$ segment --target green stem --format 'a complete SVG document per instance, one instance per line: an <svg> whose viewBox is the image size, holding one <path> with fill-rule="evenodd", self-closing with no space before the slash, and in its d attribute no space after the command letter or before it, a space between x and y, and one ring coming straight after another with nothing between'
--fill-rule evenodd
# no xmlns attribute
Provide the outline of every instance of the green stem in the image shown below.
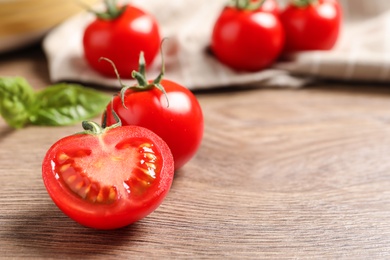
<svg viewBox="0 0 390 260"><path fill-rule="evenodd" d="M317 4L318 0L291 0L291 4L294 6L299 7L305 7L311 5Z"/></svg>
<svg viewBox="0 0 390 260"><path fill-rule="evenodd" d="M116 123L108 127L107 126L107 109L105 110L103 114L103 118L101 128L106 129L106 128L111 129L109 128L114 128L122 126L122 124L121 120L118 115L115 111L113 107L113 100L116 95L116 94L112 96L112 99L110 103L111 105L111 112L114 118Z"/></svg>
<svg viewBox="0 0 390 260"><path fill-rule="evenodd" d="M138 85L140 88L144 88L146 89L149 85L147 80L144 75L137 71L133 71L132 73L132 77L137 80L138 84Z"/></svg>
<svg viewBox="0 0 390 260"><path fill-rule="evenodd" d="M92 12L99 18L105 20L112 20L118 17L125 11L126 7L126 5L122 6L118 6L117 0L104 0L104 2L106 10L102 12L96 12L98 11L89 10Z"/></svg>
<svg viewBox="0 0 390 260"><path fill-rule="evenodd" d="M257 10L264 4L265 0L254 0L256 1L250 0L232 0L229 5L230 6L235 8L239 10L244 10L253 11Z"/></svg>
<svg viewBox="0 0 390 260"><path fill-rule="evenodd" d="M105 132L106 130L122 126L121 120L120 119L116 112L112 109L111 108L111 113L112 113L115 119L116 123L108 127L106 127L107 115L107 110L104 112L103 117L103 122L101 126L97 123L92 121L84 121L82 122L82 126L85 131L81 133L88 134L99 135Z"/></svg>
<svg viewBox="0 0 390 260"><path fill-rule="evenodd" d="M103 128L98 124L96 122L90 121L83 121L82 124L82 126L85 131L85 133L93 134L97 135L102 133L103 132Z"/></svg>
<svg viewBox="0 0 390 260"><path fill-rule="evenodd" d="M134 85L135 86L124 85L121 80L118 72L114 63L109 59L102 57L98 60L104 60L110 63L113 68L117 78L121 86L120 94L121 100L123 107L127 108L124 101L126 91L129 89L140 90L138 91L148 90L154 87L158 89L163 93L166 98L167 102L167 107L169 107L169 101L165 90L161 83L162 80L165 73L165 66L164 57L162 49L163 42L165 41L165 37L161 43L160 49L162 61L162 65L161 70L158 76L150 83L148 81L146 75L146 64L143 52L141 50L139 61L139 71L132 71L132 77L136 80L138 84Z"/></svg>

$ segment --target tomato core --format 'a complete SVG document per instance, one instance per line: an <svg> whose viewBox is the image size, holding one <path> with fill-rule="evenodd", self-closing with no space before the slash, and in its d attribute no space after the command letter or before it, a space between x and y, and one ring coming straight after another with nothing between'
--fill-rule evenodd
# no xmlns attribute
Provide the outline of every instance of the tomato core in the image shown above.
<svg viewBox="0 0 390 260"><path fill-rule="evenodd" d="M57 179L68 189L75 195L90 203L105 204L111 204L118 200L120 196L141 196L150 185L152 185L156 177L156 172L161 171L161 163L158 158L162 156L154 149L154 145L148 139L140 140L133 140L129 139L116 144L102 143L102 149L94 150L90 149L80 150L61 150L51 162L52 167Z"/></svg>

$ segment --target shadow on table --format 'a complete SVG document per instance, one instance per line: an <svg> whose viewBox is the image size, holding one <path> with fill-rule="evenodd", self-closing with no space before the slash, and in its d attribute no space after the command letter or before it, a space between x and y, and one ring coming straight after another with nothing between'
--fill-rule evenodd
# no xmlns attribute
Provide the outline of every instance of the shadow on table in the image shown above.
<svg viewBox="0 0 390 260"><path fill-rule="evenodd" d="M4 127L0 127L0 142L5 138L15 131L16 130L10 127L6 126Z"/></svg>
<svg viewBox="0 0 390 260"><path fill-rule="evenodd" d="M370 94L374 95L381 94L390 95L390 82L385 82L381 83L375 82L352 81L348 81L326 80L319 80L303 88L305 89L307 88L314 89L325 90L337 92L347 92L365 94Z"/></svg>
<svg viewBox="0 0 390 260"><path fill-rule="evenodd" d="M127 227L121 229L105 231L88 228L81 226L60 212L57 208L52 205L46 204L44 208L38 205L39 209L35 211L23 211L13 217L1 228L6 231L2 238L3 242L10 245L17 245L18 251L17 255L13 255L13 257L63 257L67 258L71 257L109 255L117 255L114 251L125 251L120 247L126 245L127 250L131 249L131 243L134 239L134 234L137 234L137 240L142 238L138 235L143 233L141 229L142 225L135 223Z"/></svg>

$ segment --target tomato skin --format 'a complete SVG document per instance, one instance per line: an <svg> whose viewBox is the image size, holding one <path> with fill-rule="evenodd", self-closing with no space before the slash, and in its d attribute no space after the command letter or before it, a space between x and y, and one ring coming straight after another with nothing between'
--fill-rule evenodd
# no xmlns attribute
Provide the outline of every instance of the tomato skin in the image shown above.
<svg viewBox="0 0 390 260"><path fill-rule="evenodd" d="M273 14L278 17L280 14L280 8L278 2L274 0L265 0L261 7L260 6L260 10L264 12L268 12Z"/></svg>
<svg viewBox="0 0 390 260"><path fill-rule="evenodd" d="M159 31L159 26L155 18L151 15L138 8L128 4L125 10L119 17L112 20L105 20L97 18L85 28L83 38L83 44L84 56L89 65L96 71L105 76L112 77L117 77L111 65L106 62L101 62L98 60L102 57L108 58L114 62L118 71L122 78L131 78L131 72L138 69L139 54L142 50L145 56L146 64L151 64L158 53L160 46L161 39Z"/></svg>
<svg viewBox="0 0 390 260"><path fill-rule="evenodd" d="M160 205L170 189L174 174L173 157L166 143L159 137L147 129L134 126L112 128L99 135L81 133L65 137L53 144L47 152L42 164L42 175L44 184L50 196L56 205L69 217L84 226L99 229L114 229L126 226L145 217L156 209ZM154 151L152 155L156 157L155 164L156 170L154 179L148 175L151 171L141 171L147 169L145 162L141 162L143 157L150 148L140 149L146 144L150 144ZM110 197L106 194L100 202L97 198L101 191L107 191L107 187L116 192L114 197ZM88 194L83 197L79 194ZM89 193L85 192L89 187Z"/></svg>
<svg viewBox="0 0 390 260"><path fill-rule="evenodd" d="M282 50L284 43L284 33L283 28L278 18L273 13L265 12L260 9L255 11L243 10L238 10L237 8L228 6L223 9L214 26L211 38L211 50L219 61L232 68L239 71L258 71L271 65L279 56Z"/></svg>
<svg viewBox="0 0 390 260"><path fill-rule="evenodd" d="M136 125L150 129L162 138L169 146L174 158L175 170L179 169L187 163L196 153L200 146L203 135L204 124L202 110L198 101L191 91L184 87L172 81L163 79L161 83L167 93L167 98L160 90L155 87L144 91L140 91L129 89L125 92L124 100L125 108L122 104L120 96L115 96L112 101L107 105L107 124L108 126L116 123L115 119L110 111L113 109L119 117L123 125ZM169 101L169 106L167 106L166 97Z"/></svg>
<svg viewBox="0 0 390 260"><path fill-rule="evenodd" d="M280 19L285 29L286 37L285 52L290 52L312 50L328 50L332 49L337 41L341 27L342 17L342 12L340 4L335 0L319 0L317 4L310 4L304 7L298 7L290 4L281 12Z"/></svg>

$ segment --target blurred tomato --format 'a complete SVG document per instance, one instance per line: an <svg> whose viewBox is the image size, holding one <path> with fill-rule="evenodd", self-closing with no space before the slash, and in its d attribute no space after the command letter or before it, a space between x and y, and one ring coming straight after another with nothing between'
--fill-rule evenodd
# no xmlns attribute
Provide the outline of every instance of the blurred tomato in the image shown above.
<svg viewBox="0 0 390 260"><path fill-rule="evenodd" d="M252 4L260 1L246 1L247 5L238 5L242 2L238 0L236 5L226 6L222 11L215 23L211 38L211 49L216 58L222 63L236 70L245 71L257 71L269 66L277 59L280 54L284 44L284 33L283 28L277 16L272 12L264 11L264 8L270 8L271 5L265 6L258 6L254 9ZM275 1L266 1L270 4Z"/></svg>
<svg viewBox="0 0 390 260"><path fill-rule="evenodd" d="M280 18L281 21L285 30L286 40L285 51L288 52L310 50L329 50L334 46L338 38L342 20L342 11L339 2L335 0L298 0L292 0L281 13Z"/></svg>

